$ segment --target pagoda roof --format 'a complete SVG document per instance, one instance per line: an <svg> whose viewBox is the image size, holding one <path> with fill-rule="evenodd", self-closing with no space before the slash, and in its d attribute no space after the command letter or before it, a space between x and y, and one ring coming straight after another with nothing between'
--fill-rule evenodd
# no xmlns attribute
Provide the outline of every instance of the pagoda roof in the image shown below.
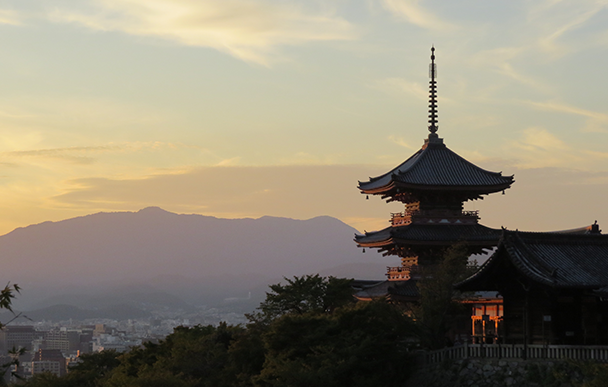
<svg viewBox="0 0 608 387"><path fill-rule="evenodd" d="M418 281L414 279L408 279L410 280L394 281L390 281L386 280L374 283L363 287L354 294L357 299L369 301L370 300L382 298L388 296L396 296L400 298L405 298L416 299L419 297L419 293L417 285Z"/></svg>
<svg viewBox="0 0 608 387"><path fill-rule="evenodd" d="M509 188L514 181L513 176L502 176L501 172L493 172L485 170L473 164L452 151L444 145L442 139L430 137L423 147L399 166L380 176L372 178L367 182L359 182L359 188L362 193L392 195L398 192L397 189L402 189L406 191L434 190L475 192L481 194L486 194L500 191Z"/></svg>
<svg viewBox="0 0 608 387"><path fill-rule="evenodd" d="M497 281L504 281L505 267L512 267L518 273L532 282L554 288L600 289L608 287L608 235L599 235L599 229L596 227L586 234L576 233L543 233L510 231L504 230L497 249L494 253L480 268L474 275L456 285L460 290L490 290L495 288Z"/></svg>
<svg viewBox="0 0 608 387"><path fill-rule="evenodd" d="M416 298L420 296L419 290L417 285L419 280L413 279L402 281L390 281L391 285L388 290L389 294L395 296L407 297Z"/></svg>
<svg viewBox="0 0 608 387"><path fill-rule="evenodd" d="M379 231L367 232L363 235L355 234L355 241L362 247L384 247L396 244L419 245L427 245L431 244L448 246L460 241L464 241L472 245L479 246L494 246L498 243L501 233L501 229L494 229L478 224L465 224L461 225L445 224L413 224L395 227L391 226Z"/></svg>
<svg viewBox="0 0 608 387"><path fill-rule="evenodd" d="M373 283L366 286L362 286L358 291L354 293L354 297L360 300L367 301L384 297L388 294L388 290L390 283L387 279L382 281L376 281Z"/></svg>

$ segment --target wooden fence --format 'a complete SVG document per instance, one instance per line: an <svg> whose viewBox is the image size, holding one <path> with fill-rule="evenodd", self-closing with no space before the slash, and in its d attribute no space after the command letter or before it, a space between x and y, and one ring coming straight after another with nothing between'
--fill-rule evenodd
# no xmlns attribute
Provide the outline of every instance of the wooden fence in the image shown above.
<svg viewBox="0 0 608 387"><path fill-rule="evenodd" d="M441 362L445 360L456 360L470 358L511 359L536 359L559 360L571 359L576 360L592 360L608 363L608 346L587 346L553 345L493 344L465 344L461 346L449 347L440 350L424 352L424 362L427 364L433 364Z"/></svg>

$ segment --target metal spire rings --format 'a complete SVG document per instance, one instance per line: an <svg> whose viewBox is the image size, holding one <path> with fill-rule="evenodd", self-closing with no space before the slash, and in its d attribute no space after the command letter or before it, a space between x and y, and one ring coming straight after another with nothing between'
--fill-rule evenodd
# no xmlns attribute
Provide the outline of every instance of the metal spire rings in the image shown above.
<svg viewBox="0 0 608 387"><path fill-rule="evenodd" d="M429 100L429 124L430 124L428 128L431 134L435 134L438 129L437 106L437 93L436 86L437 68L435 62L434 63L435 57L434 52L435 50L434 45L431 49L431 63L429 66L429 72L430 82L429 89L430 93Z"/></svg>

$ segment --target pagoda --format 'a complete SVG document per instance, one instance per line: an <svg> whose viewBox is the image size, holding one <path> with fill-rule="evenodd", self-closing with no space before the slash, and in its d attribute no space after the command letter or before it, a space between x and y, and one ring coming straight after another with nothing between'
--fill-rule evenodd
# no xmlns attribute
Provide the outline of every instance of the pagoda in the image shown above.
<svg viewBox="0 0 608 387"><path fill-rule="evenodd" d="M504 191L514 183L513 176L504 176L499 172L490 172L471 163L449 149L438 135L437 84L436 77L435 50L434 46L431 50L429 113L429 134L421 149L395 168L384 174L359 183L358 187L362 194L379 196L389 202L398 201L404 204L404 212L392 214L389 228L354 236L357 246L364 248L376 248L385 255L395 255L401 258L401 265L387 268L388 282L379 288L397 290L395 281L400 281L402 290L415 296L415 289L407 290L417 277L416 272L418 267L434 263L441 258L446 248L460 241L465 242L468 250L472 254L497 246L502 230L487 227L480 224L478 211L463 211L463 204L470 200L482 199L484 195Z"/></svg>

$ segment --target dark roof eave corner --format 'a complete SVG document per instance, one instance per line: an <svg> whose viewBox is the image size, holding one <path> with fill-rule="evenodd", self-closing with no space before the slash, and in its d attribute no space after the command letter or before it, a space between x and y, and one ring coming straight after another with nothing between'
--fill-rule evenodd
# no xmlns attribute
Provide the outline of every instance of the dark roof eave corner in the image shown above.
<svg viewBox="0 0 608 387"><path fill-rule="evenodd" d="M535 256L530 250L529 246L524 240L526 233L516 230L514 231L508 231L508 243L506 246L506 250L509 256L511 262L522 275L534 281L549 287L555 288L559 287L556 280L553 276L554 271L550 274L546 272L551 269L541 263L534 264L530 262L529 256ZM542 273L543 269L546 273ZM531 269L531 265L534 267Z"/></svg>
<svg viewBox="0 0 608 387"><path fill-rule="evenodd" d="M501 235L499 239L497 247L493 254L482 264L477 271L467 278L455 284L453 284L453 288L460 290L481 290L479 289L466 289L466 285L467 285L479 278L484 273L489 270L490 267L493 266L501 249L504 249L504 242L506 235L504 235L508 232L505 227L501 227L502 231Z"/></svg>

